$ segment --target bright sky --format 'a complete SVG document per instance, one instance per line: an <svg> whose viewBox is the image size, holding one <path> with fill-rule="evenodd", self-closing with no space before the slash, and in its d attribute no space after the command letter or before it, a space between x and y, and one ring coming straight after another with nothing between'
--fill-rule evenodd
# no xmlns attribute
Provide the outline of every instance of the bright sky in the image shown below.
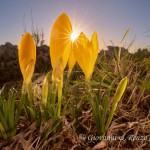
<svg viewBox="0 0 150 150"><path fill-rule="evenodd" d="M130 27L131 29L127 37L124 42L126 48L135 38L134 48L142 47L142 48L150 46L150 0L0 0L0 44L5 44L5 42L10 42L13 44L18 44L23 33L25 29L31 33L32 20L32 16L33 18L34 26L39 28L40 31L43 27L46 42L45 43L49 45L50 32L52 28L53 24L57 18L62 12L66 12L70 18L73 26L79 32L83 31L90 39L93 32L97 31L99 39L100 49L102 48L106 49L104 44L111 45L110 39L115 44L113 45L118 45L125 31Z"/></svg>

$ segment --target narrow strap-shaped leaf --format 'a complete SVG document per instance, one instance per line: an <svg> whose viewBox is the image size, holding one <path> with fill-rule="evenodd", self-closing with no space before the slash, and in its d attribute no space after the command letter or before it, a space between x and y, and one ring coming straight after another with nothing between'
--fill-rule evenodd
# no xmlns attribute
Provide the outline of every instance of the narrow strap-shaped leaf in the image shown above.
<svg viewBox="0 0 150 150"><path fill-rule="evenodd" d="M27 105L27 109L28 109L30 113L32 118L35 120L36 120L36 108L35 110L33 106L32 108L28 106Z"/></svg>
<svg viewBox="0 0 150 150"><path fill-rule="evenodd" d="M0 120L4 129L7 131L9 129L6 121L1 111L0 112Z"/></svg>
<svg viewBox="0 0 150 150"><path fill-rule="evenodd" d="M8 101L9 107L8 105L9 109L9 125L10 129L13 129L15 125L14 126L14 122L15 108L15 99L13 95L13 94L12 92Z"/></svg>
<svg viewBox="0 0 150 150"><path fill-rule="evenodd" d="M16 126L19 120L20 116L22 110L25 97L25 95L23 93L19 102L18 109L16 114L16 118L15 122Z"/></svg>
<svg viewBox="0 0 150 150"><path fill-rule="evenodd" d="M9 119L9 115L8 104L6 100L4 100L3 103L3 112L4 118L8 126Z"/></svg>
<svg viewBox="0 0 150 150"><path fill-rule="evenodd" d="M5 131L5 129L0 122L0 137L1 135L4 139L8 139L6 138L8 137Z"/></svg>
<svg viewBox="0 0 150 150"><path fill-rule="evenodd" d="M106 115L108 110L108 106L110 99L110 91L111 87L108 87L107 91L105 93L104 97L102 101L102 109L103 107L101 116L100 120L101 128L101 134L105 133L104 132L105 123L106 119Z"/></svg>
<svg viewBox="0 0 150 150"><path fill-rule="evenodd" d="M49 71L44 79L42 86L42 102L46 107L47 103L48 95L49 91L48 93L49 88L50 74L50 73Z"/></svg>

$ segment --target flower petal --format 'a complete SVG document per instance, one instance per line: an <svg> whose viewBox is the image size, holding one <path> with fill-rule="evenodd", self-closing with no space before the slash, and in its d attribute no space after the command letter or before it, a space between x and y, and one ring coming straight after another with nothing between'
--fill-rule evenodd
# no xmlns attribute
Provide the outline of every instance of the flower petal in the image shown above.
<svg viewBox="0 0 150 150"><path fill-rule="evenodd" d="M30 82L34 72L34 68L35 64L33 59L31 59L31 60L28 64L25 71L24 81L23 84L28 85Z"/></svg>
<svg viewBox="0 0 150 150"><path fill-rule="evenodd" d="M32 77L34 70L36 59L36 48L34 42L34 40L31 34L27 32L27 33L24 34L20 42L18 50L18 54L20 67L24 80L26 78L26 74L27 66L31 63L29 62L34 61L32 62L32 66L31 68L33 69L32 76L30 73L31 78Z"/></svg>
<svg viewBox="0 0 150 150"><path fill-rule="evenodd" d="M52 80L53 83L57 83L61 81L63 78L63 71L64 71L63 67L63 63L62 56L57 62L54 68L52 74L52 76L53 80L52 78L53 82Z"/></svg>
<svg viewBox="0 0 150 150"><path fill-rule="evenodd" d="M89 41L85 34L82 32L81 32L77 40L79 40L82 45L86 48L87 46L88 41Z"/></svg>
<svg viewBox="0 0 150 150"><path fill-rule="evenodd" d="M94 49L96 49L98 51L99 48L98 37L96 32L94 32L92 36L91 42Z"/></svg>
<svg viewBox="0 0 150 150"><path fill-rule="evenodd" d="M54 24L54 25L51 32L50 39L50 54L52 67L53 69L59 59L60 59L61 56L63 60L63 68L65 68L68 60L72 44L70 37L70 36L72 32L72 26L69 17L64 13L59 16Z"/></svg>
<svg viewBox="0 0 150 150"><path fill-rule="evenodd" d="M74 55L77 61L85 75L86 79L89 79L89 77L91 73L92 63L91 64L92 58L92 46L86 37L83 33L81 33L78 38L75 42Z"/></svg>
<svg viewBox="0 0 150 150"><path fill-rule="evenodd" d="M98 54L99 47L97 34L95 31L92 36L91 42L92 48L93 46L92 53L92 57L93 67L94 67Z"/></svg>
<svg viewBox="0 0 150 150"><path fill-rule="evenodd" d="M68 61L68 65L69 69L68 72L68 76L70 76L72 70L76 62L76 60L74 54L73 49L71 49Z"/></svg>

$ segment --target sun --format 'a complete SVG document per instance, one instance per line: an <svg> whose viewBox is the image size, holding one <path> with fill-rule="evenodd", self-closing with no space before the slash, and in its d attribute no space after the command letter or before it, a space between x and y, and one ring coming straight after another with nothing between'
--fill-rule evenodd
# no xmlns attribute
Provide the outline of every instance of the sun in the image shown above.
<svg viewBox="0 0 150 150"><path fill-rule="evenodd" d="M74 42L77 38L78 36L77 32L72 32L70 36L71 40Z"/></svg>

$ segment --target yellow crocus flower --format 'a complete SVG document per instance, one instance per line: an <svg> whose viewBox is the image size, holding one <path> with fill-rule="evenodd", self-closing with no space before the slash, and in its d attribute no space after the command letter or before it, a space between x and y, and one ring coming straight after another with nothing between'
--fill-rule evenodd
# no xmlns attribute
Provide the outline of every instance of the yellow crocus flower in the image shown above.
<svg viewBox="0 0 150 150"><path fill-rule="evenodd" d="M61 108L62 89L63 87L63 72L67 64L70 53L70 51L72 47L71 35L72 33L72 26L69 17L64 13L62 13L57 19L53 26L50 37L50 53L51 63L53 70L52 77L53 87L53 91L58 90L58 109L57 116L60 116Z"/></svg>
<svg viewBox="0 0 150 150"><path fill-rule="evenodd" d="M23 77L24 81L24 84L29 84L29 82L30 82L34 71L36 59L36 47L34 41L34 40L31 34L27 32L27 33L24 34L20 42L18 50L18 54L20 67Z"/></svg>
<svg viewBox="0 0 150 150"><path fill-rule="evenodd" d="M89 81L90 81L90 79L92 75L95 63L98 55L98 51L99 47L97 33L95 32L93 33L91 41L88 40L88 39L82 31L78 38L75 42L74 47L74 55L77 61L85 75L86 80Z"/></svg>
<svg viewBox="0 0 150 150"><path fill-rule="evenodd" d="M50 37L50 54L52 67L53 69L59 59L62 57L63 63L63 69L65 68L69 57L70 51L72 47L71 36L70 38L72 31L72 26L69 17L64 13L62 13L57 19L53 26Z"/></svg>

